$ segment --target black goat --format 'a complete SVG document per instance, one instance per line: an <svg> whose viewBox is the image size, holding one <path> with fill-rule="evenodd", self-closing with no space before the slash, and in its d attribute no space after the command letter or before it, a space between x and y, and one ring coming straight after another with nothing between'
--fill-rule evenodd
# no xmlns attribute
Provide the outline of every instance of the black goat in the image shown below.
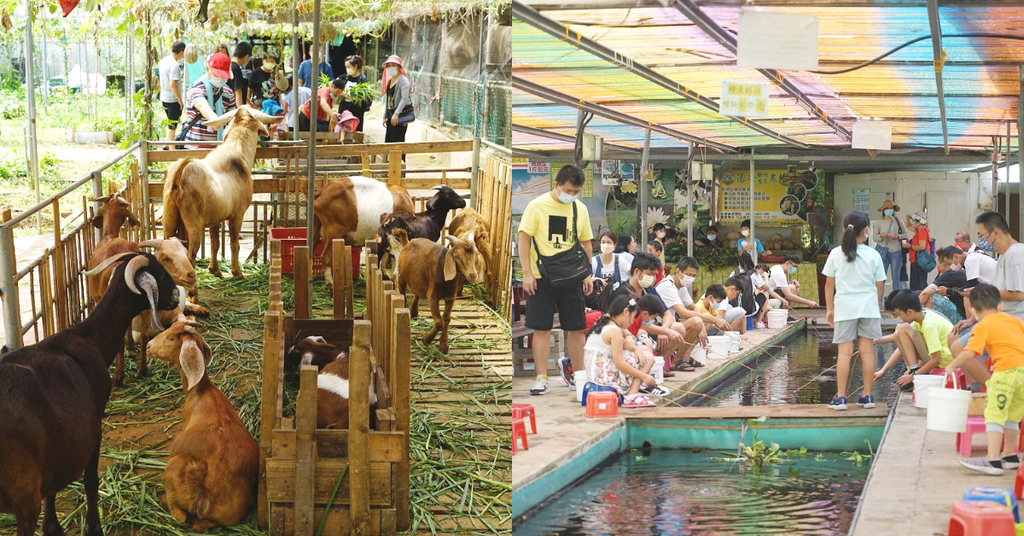
<svg viewBox="0 0 1024 536"><path fill-rule="evenodd" d="M126 253L111 258L95 268L101 271L110 263L130 258L115 269L109 288L90 316L81 323L51 336L36 344L11 351L0 359L0 512L14 513L17 521L18 536L32 536L37 526L42 500L46 500L43 535L62 534L55 510L55 494L83 475L88 509L83 533L89 536L103 535L97 504L98 475L97 469L101 439L101 422L111 389L110 366L134 317L145 311L171 310L177 306L179 290L170 276L153 255L146 253Z"/></svg>
<svg viewBox="0 0 1024 536"><path fill-rule="evenodd" d="M378 230L378 246L377 255L381 266L387 266L386 257L391 253L391 240L396 229L402 229L406 231L409 240L417 238L423 238L436 242L440 239L449 211L466 207L466 201L448 185L441 185L434 188L439 191L427 202L425 211L414 214L402 212L395 212L381 216L381 225Z"/></svg>

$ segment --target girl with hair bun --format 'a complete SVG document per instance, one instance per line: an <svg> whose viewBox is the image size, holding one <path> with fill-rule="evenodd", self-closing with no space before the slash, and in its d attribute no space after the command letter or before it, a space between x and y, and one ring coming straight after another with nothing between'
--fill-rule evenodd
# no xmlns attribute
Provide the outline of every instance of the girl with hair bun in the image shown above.
<svg viewBox="0 0 1024 536"><path fill-rule="evenodd" d="M875 366L874 340L881 337L881 316L879 307L886 278L881 257L877 251L865 245L870 229L870 221L864 213L853 210L844 216L841 247L832 249L821 273L826 276L825 295L827 310L826 321L834 328L833 343L838 345L837 360L837 393L828 407L835 410L847 410L846 393L852 358L854 340L858 340L864 381L863 393L856 403L866 408L875 408L872 386Z"/></svg>
<svg viewBox="0 0 1024 536"><path fill-rule="evenodd" d="M654 361L642 359L635 352L626 348L636 348L626 337L628 328L633 321L637 309L636 302L624 294L612 300L608 310L587 332L587 339L584 359L590 381L598 385L614 387L623 398L622 407L652 407L657 405L650 398L639 392L643 383L652 388L656 386L656 381L650 373Z"/></svg>

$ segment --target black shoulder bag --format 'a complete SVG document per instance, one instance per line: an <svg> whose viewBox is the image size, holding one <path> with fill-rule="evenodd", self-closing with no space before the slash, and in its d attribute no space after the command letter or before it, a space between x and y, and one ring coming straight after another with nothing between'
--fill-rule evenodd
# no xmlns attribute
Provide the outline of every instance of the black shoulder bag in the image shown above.
<svg viewBox="0 0 1024 536"><path fill-rule="evenodd" d="M574 244L569 250L558 253L552 256L544 256L540 254L534 238L533 244L538 256L537 264L542 278L551 286L555 288L571 288L577 286L591 274L591 265L579 241L577 229L577 213L576 202L573 201L573 219L572 224Z"/></svg>
<svg viewBox="0 0 1024 536"><path fill-rule="evenodd" d="M184 126L181 131L175 139L178 141L186 141L186 136L197 122L202 118L202 114L197 111L196 115L188 122Z"/></svg>

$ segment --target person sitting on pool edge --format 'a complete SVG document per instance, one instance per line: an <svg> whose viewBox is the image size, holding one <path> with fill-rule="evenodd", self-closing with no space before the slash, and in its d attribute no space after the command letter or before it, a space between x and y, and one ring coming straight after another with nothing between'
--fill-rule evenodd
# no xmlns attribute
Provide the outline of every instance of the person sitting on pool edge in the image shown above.
<svg viewBox="0 0 1024 536"><path fill-rule="evenodd" d="M918 296L912 292L904 289L891 292L885 300L885 309L893 313L902 323L898 324L893 335L876 339L874 343L895 342L897 349L885 364L875 373L874 380L878 381L902 358L906 363L908 371L897 379L896 383L906 391L911 391L914 374L926 374L936 367L945 367L952 359L947 339L953 327L952 323L942 315L930 310L924 310Z"/></svg>
<svg viewBox="0 0 1024 536"><path fill-rule="evenodd" d="M1002 475L1004 469L1014 469L1020 466L1020 460L1015 451L1018 442L1020 422L1024 416L1024 321L1018 318L1002 312L1000 292L994 285L978 284L971 293L971 305L977 320L966 348L945 367L947 374L953 373L958 366L977 363L976 357L984 350L988 351L995 370L986 383L988 393L984 414L986 426L987 457L961 459L959 463L970 469L992 475ZM1005 450L1000 457L1001 448L1005 444Z"/></svg>
<svg viewBox="0 0 1024 536"><path fill-rule="evenodd" d="M801 261L799 256L792 254L787 254L783 263L772 266L769 272L768 280L773 297L780 300L781 307L790 308L793 303L799 303L811 307L819 307L818 303L799 296L800 283L796 280L788 281L788 276L794 275Z"/></svg>
<svg viewBox="0 0 1024 536"><path fill-rule="evenodd" d="M633 322L637 308L634 300L624 295L618 295L610 304L609 309L586 333L587 337L584 360L590 381L598 385L611 386L623 397L623 407L652 407L657 405L645 395L639 392L642 384L656 385L656 381L650 373L654 360L645 362L636 354L625 347L627 338L622 332Z"/></svg>
<svg viewBox="0 0 1024 536"><path fill-rule="evenodd" d="M725 321L729 323L732 330L742 333L746 333L746 321L747 311L742 307L737 305L733 305L743 292L743 282L740 276L731 276L723 284L723 289L726 295L726 301L725 305L721 305L719 310Z"/></svg>

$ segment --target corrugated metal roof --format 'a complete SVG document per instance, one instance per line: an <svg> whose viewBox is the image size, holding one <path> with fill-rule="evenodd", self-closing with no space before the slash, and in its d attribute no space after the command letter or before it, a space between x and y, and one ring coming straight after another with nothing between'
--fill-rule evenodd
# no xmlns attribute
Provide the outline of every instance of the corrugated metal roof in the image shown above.
<svg viewBox="0 0 1024 536"><path fill-rule="evenodd" d="M587 2L563 0L557 6L534 4L544 16L568 28L568 37L556 37L515 18L513 22L513 75L550 89L656 124L737 148L788 146L783 141L758 131L574 45L577 33L640 65L644 65L693 92L718 102L723 81L763 82L769 79L755 69L736 67L736 56L676 9L644 0ZM783 72L783 76L840 125L851 131L857 119L880 118L893 122L892 148L937 148L943 144L927 8L923 4L907 6L907 2L848 2L844 3L772 1L769 10L818 15L819 27L819 72ZM939 12L947 61L942 71L950 146L954 150L991 150L993 136L1006 136L1006 121L1016 122L1019 85L1018 63L1024 61L1024 6L980 1L969 5L940 5ZM781 135L819 148L848 148L851 143L775 84L770 86L769 116L756 122ZM525 94L514 91L513 125L575 135L576 109ZM701 11L725 30L736 33L740 6L701 2ZM600 128L616 133L605 140L631 147L643 142L643 129L602 123ZM534 152L566 147L567 142L515 134L514 146ZM844 74L825 74L869 61L914 38L926 37L873 64ZM666 137L652 137L652 147L680 146L683 142ZM1020 41L979 36L961 37L957 35L982 33L1011 35ZM1015 148L1016 126L1010 128Z"/></svg>

